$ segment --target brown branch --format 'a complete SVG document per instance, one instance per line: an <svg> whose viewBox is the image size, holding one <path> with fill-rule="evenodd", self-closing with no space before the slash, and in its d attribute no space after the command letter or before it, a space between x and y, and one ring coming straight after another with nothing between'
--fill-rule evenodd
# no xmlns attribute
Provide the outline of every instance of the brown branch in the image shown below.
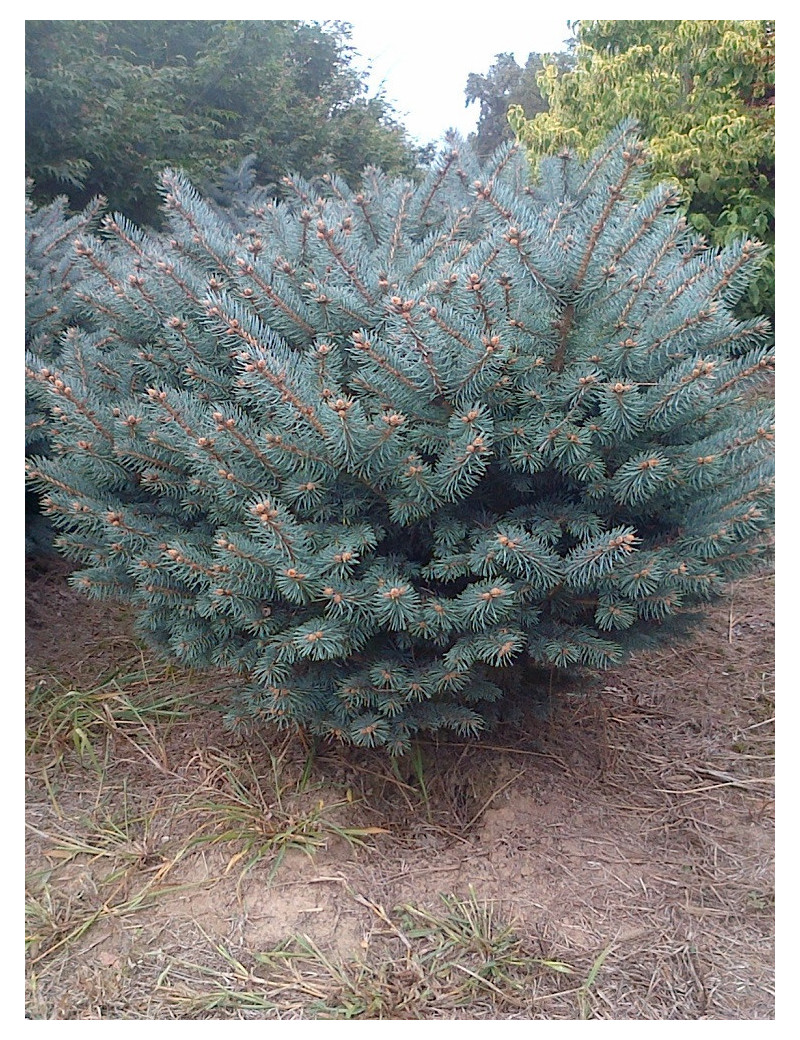
<svg viewBox="0 0 800 1040"><path fill-rule="evenodd" d="M46 368L38 372L26 367L26 374L28 378L38 382L50 385L55 393L71 403L73 407L91 423L104 438L113 444L114 436L106 429L87 405L76 398L71 387L65 384L61 378Z"/></svg>
<svg viewBox="0 0 800 1040"><path fill-rule="evenodd" d="M268 458L260 451L255 443L248 437L240 432L236 427L235 420L231 418L225 419L221 412L214 412L212 416L216 423L218 431L228 433L253 455L259 463L276 477L280 476L280 472Z"/></svg>
<svg viewBox="0 0 800 1040"><path fill-rule="evenodd" d="M740 380L748 378L757 372L773 369L775 365L775 360L774 356L770 356L761 359L750 367L742 371L714 390L715 395L723 392L729 389Z"/></svg>
<svg viewBox="0 0 800 1040"><path fill-rule="evenodd" d="M639 242L650 229L661 214L673 203L678 202L680 197L678 191L669 191L661 201L655 212L644 218L637 231L628 241L615 252L611 260L611 264L616 264ZM676 233L683 230L684 225L681 221L670 239L674 238Z"/></svg>
<svg viewBox="0 0 800 1040"><path fill-rule="evenodd" d="M437 394L444 394L444 389L434 363L432 354L427 346L415 330L411 311L415 301L408 300L404 301L397 297L393 297L392 302L396 310L402 317L418 351L430 375Z"/></svg>
<svg viewBox="0 0 800 1040"><path fill-rule="evenodd" d="M609 198L598 220L593 226L589 241L576 277L572 287L573 294L578 292L588 270L589 265L596 246L610 216L623 194L623 190L629 179L634 168L642 163L641 148L636 147L622 153L625 161L625 166L617 183L608 189Z"/></svg>
<svg viewBox="0 0 800 1040"><path fill-rule="evenodd" d="M418 274L440 249L455 242L455 235L460 226L466 219L466 214L459 213L454 222L448 231L440 235L417 262L412 269L412 276Z"/></svg>
<svg viewBox="0 0 800 1040"><path fill-rule="evenodd" d="M423 219L432 201L453 164L459 159L459 153L453 149L448 155L430 191L423 204L419 214L419 220Z"/></svg>
<svg viewBox="0 0 800 1040"><path fill-rule="evenodd" d="M580 194L586 187L589 182L596 173L603 165L610 155L614 154L619 144L619 138L615 135L613 139L609 141L608 146L604 152L597 158L589 169L578 189L576 194ZM642 155L643 150L640 144L636 142L631 150L636 150L639 155Z"/></svg>
<svg viewBox="0 0 800 1040"><path fill-rule="evenodd" d="M316 329L306 321L289 306L269 284L259 277L254 266L248 261L243 258L238 258L237 262L243 274L249 277L261 290L267 298L305 333L313 338L316 333Z"/></svg>
<svg viewBox="0 0 800 1040"><path fill-rule="evenodd" d="M348 276L362 297L369 303L374 305L376 301L358 277L353 266L347 263L342 252L336 245L334 241L334 232L320 219L317 223L317 237L325 243L334 258L341 268Z"/></svg>
<svg viewBox="0 0 800 1040"><path fill-rule="evenodd" d="M471 353L475 353L477 348L467 339L455 329L451 328L440 316L438 310L434 305L427 308L427 314L437 325L440 329L454 339Z"/></svg>
<svg viewBox="0 0 800 1040"><path fill-rule="evenodd" d="M712 317L715 308L713 304L707 309L702 309L695 314L688 317L679 325L670 330L651 344L647 351L648 354L652 353L667 341L673 337L700 323L707 320Z"/></svg>
<svg viewBox="0 0 800 1040"><path fill-rule="evenodd" d="M289 402L300 416L322 436L326 436L326 431L317 418L313 408L307 404L293 391L289 387L282 375L275 374L263 358L253 361L248 353L240 353L238 359L250 364L252 373L263 377L276 389L280 391L281 400ZM245 329L237 319L227 317L219 306L211 304L205 309L209 316L218 318L226 325L229 332L241 339L248 345L260 353L263 346L259 340Z"/></svg>
<svg viewBox="0 0 800 1040"><path fill-rule="evenodd" d="M537 269L530 261L523 251L522 244L526 236L524 232L517 228L512 226L507 231L503 237L517 251L519 260L522 264L533 276L539 283L552 293L553 291L547 282L542 272Z"/></svg>
<svg viewBox="0 0 800 1040"><path fill-rule="evenodd" d="M190 301L197 306L202 306L202 300L194 294L188 285L177 274L175 270L174 265L162 260L156 261L156 268L169 277L181 290Z"/></svg>
<svg viewBox="0 0 800 1040"><path fill-rule="evenodd" d="M192 230L194 243L201 246L208 256L230 277L234 277L234 273L223 258L216 253L205 239L201 228L187 210L182 206L174 192L170 191L165 197L165 208L179 213ZM185 253L187 251L175 240L171 240L171 246ZM165 184L170 187L171 183L169 179L165 179Z"/></svg>
<svg viewBox="0 0 800 1040"><path fill-rule="evenodd" d="M77 499L81 499L85 497L84 493L48 474L43 473L42 471L33 467L32 464L26 462L26 470L30 478L41 480L58 490L66 494L73 495Z"/></svg>
<svg viewBox="0 0 800 1040"><path fill-rule="evenodd" d="M355 332L351 337L354 347L367 355L372 361L405 386L412 391L417 392L419 388L411 380L377 353L371 346L370 342L363 337L361 333Z"/></svg>
<svg viewBox="0 0 800 1040"><path fill-rule="evenodd" d="M738 329L727 335L712 340L705 345L706 349L710 349L723 346L730 343L755 335L766 335L770 330L770 326L769 322L765 320L750 328Z"/></svg>
<svg viewBox="0 0 800 1040"><path fill-rule="evenodd" d="M553 372L561 372L564 366L568 342L568 338L573 326L575 308L573 302L566 305L556 326L559 334L559 344L550 367Z"/></svg>

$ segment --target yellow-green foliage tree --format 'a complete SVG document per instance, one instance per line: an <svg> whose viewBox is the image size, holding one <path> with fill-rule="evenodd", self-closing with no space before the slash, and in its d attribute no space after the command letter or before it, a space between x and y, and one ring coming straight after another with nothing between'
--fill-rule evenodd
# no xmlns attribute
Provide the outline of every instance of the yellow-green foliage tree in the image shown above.
<svg viewBox="0 0 800 1040"><path fill-rule="evenodd" d="M548 62L539 77L540 89L550 108L531 117L518 105L509 110L509 123L534 160L567 147L587 156L622 119L635 116L650 147L653 179L677 178L682 188L691 224L718 246L741 236L754 237L771 246L774 241L774 22L759 20L615 20L577 22L576 67L570 71ZM774 268L771 249L769 259L750 289L749 303L753 310L774 314Z"/></svg>

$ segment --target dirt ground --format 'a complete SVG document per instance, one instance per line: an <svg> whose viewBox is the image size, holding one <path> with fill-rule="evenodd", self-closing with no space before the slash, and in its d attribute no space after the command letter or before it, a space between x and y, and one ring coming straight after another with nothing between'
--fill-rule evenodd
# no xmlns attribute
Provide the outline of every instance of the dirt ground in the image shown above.
<svg viewBox="0 0 800 1040"><path fill-rule="evenodd" d="M488 733L481 741L429 740L394 769L382 753L333 748L309 750L297 738L226 730L219 709L236 677L178 671L155 660L134 639L125 607L85 602L67 589L63 567L29 572L27 627L27 1016L36 1019L770 1019L774 1017L774 580L771 572L732 584L689 643L637 656L621 668L564 690L554 714Z"/></svg>

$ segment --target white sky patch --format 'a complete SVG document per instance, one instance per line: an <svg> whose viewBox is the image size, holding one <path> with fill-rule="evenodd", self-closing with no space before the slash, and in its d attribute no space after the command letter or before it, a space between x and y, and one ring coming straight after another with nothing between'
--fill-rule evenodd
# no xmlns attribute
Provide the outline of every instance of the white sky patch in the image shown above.
<svg viewBox="0 0 800 1040"><path fill-rule="evenodd" d="M459 22L452 19L373 19L353 16L352 42L359 54L356 68L372 67L368 82L371 95L382 90L411 135L423 144L438 139L451 127L466 135L475 129L480 111L478 102L466 107L465 89L470 73L487 74L498 53L512 53L522 68L531 52L546 53L565 50L564 41L571 35L566 18L549 20L497 18L477 29L474 18Z"/></svg>

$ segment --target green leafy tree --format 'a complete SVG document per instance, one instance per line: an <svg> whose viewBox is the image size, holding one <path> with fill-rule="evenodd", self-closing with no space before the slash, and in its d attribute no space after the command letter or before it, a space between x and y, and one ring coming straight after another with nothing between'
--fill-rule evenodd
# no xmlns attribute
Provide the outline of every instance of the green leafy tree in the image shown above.
<svg viewBox="0 0 800 1040"><path fill-rule="evenodd" d="M285 184L285 202L254 212L238 232L176 172L163 174L168 232L144 233L119 216L105 221L103 237L82 236L78 250L89 288L82 292L111 339L73 336L55 367L31 364L28 377L48 394L58 415L53 457L30 460L30 478L61 531L60 546L79 567L72 582L91 595L127 597L138 606L140 629L155 646L185 663L239 668L251 683L232 708L234 717L401 752L421 729L477 733L517 694L532 699L534 669L613 666L629 648L681 634L700 606L770 553L773 415L753 391L772 367L766 323L732 315L764 252L747 238L717 250L700 244L676 209L679 193L667 184L645 192L643 146L625 124L586 163L566 154L544 161L535 187L521 148L509 145L484 165L456 139L420 185L372 170L356 190L332 176L322 192L300 178Z"/></svg>
<svg viewBox="0 0 800 1040"><path fill-rule="evenodd" d="M692 226L721 246L746 233L772 246L774 242L774 26L773 21L621 20L576 22L577 45L575 70L563 70L550 62L538 79L549 108L540 114L517 106L509 115L515 132L535 159L568 146L585 155L622 119L635 116L648 143L654 178L675 177L682 187ZM774 314L774 266L771 248L760 277L747 290L750 312Z"/></svg>
<svg viewBox="0 0 800 1040"><path fill-rule="evenodd" d="M514 135L508 120L508 110L513 107L520 108L529 117L547 110L547 102L542 94L538 79L544 69L546 60L545 55L530 53L523 69L518 65L512 53L496 54L495 62L485 74L470 73L465 90L466 105L479 101L480 111L476 132L469 139L480 157L487 158L503 143L512 140ZM561 72L571 68L574 63L570 51L550 56L551 61L556 61Z"/></svg>
<svg viewBox="0 0 800 1040"><path fill-rule="evenodd" d="M160 216L155 181L165 165L179 166L200 184L213 179L222 167L255 152L259 184L275 184L290 170L301 169L307 175L335 172L355 181L365 166L379 164L394 173L412 174L421 157L383 97L367 97L364 76L353 69L348 27L341 23L313 24L276 20L272 21L30 21L26 23L26 171L33 180L38 202L66 192L73 207L82 207L92 195L105 194L111 207L140 222L155 224Z"/></svg>

